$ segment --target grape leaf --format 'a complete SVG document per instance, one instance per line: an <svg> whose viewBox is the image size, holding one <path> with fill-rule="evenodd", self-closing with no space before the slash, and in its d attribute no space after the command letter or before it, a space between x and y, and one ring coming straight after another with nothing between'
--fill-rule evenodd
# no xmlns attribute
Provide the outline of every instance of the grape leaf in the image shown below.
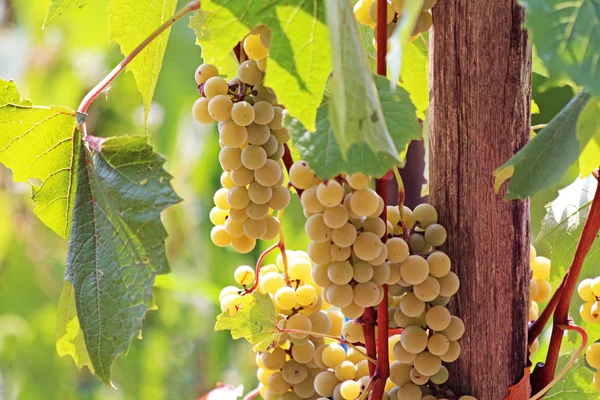
<svg viewBox="0 0 600 400"><path fill-rule="evenodd" d="M583 148L579 158L580 177L586 177L595 169L600 168L600 99L593 97L583 110L580 116L578 126L578 137L583 137L583 141L587 141L587 145Z"/></svg>
<svg viewBox="0 0 600 400"><path fill-rule="evenodd" d="M405 1L403 7L403 12L399 19L397 26L389 40L390 44L390 48L386 58L388 68L390 72L390 78L391 82L397 82L401 75L402 67L404 60L403 52L413 32L423 6L424 0L417 0L413 1Z"/></svg>
<svg viewBox="0 0 600 400"><path fill-rule="evenodd" d="M78 155L79 166L74 214L69 243L65 279L73 285L78 320L83 332L88 353L96 374L106 384L110 384L110 368L115 358L121 353L126 352L132 339L138 335L144 314L152 305L152 287L155 275L169 271L164 245L167 234L160 220L160 213L166 208L180 201L170 185L170 175L163 170L164 159L152 151L145 137L123 137L103 139L87 137L90 150L83 146Z"/></svg>
<svg viewBox="0 0 600 400"><path fill-rule="evenodd" d="M428 85L429 63L428 50L425 44L421 41L412 41L404 46L400 86L408 91L411 99L416 107L418 117L425 120L425 112L429 107L429 89Z"/></svg>
<svg viewBox="0 0 600 400"><path fill-rule="evenodd" d="M326 2L327 19L329 30L330 42L337 45L332 46L333 73L330 84L331 95L329 100L328 109L329 120L343 160L349 160L349 150L354 143L363 143L377 155L397 156L398 152L385 124L384 117L365 53L362 46L358 29L349 0L331 0Z"/></svg>
<svg viewBox="0 0 600 400"><path fill-rule="evenodd" d="M594 372L587 368L581 356L569 369L566 373L550 390L544 397L546 399L569 400L590 400L598 398L598 392L595 388L593 381ZM559 356L557 367L557 371L562 370L572 357L572 353Z"/></svg>
<svg viewBox="0 0 600 400"><path fill-rule="evenodd" d="M32 186L34 214L45 224L64 238L68 236L73 208L75 179L76 172L75 153L80 148L80 143L75 112L66 108L57 106L45 107L32 106L28 100L22 100L14 83L0 80L0 162L12 170L14 182L27 182Z"/></svg>
<svg viewBox="0 0 600 400"><path fill-rule="evenodd" d="M538 56L542 59L551 76L558 77L565 73L576 83L596 95L600 97L600 71L598 64L600 57L600 0L575 0L567 2L563 0L521 0L521 4L527 9L525 25L530 30L533 44L536 48Z"/></svg>
<svg viewBox="0 0 600 400"><path fill-rule="evenodd" d="M110 41L119 43L122 54L127 55L134 49L159 26L173 15L177 4L177 0L148 1L144 0L111 0L108 7L109 29ZM145 121L146 121L161 68L170 32L170 28L153 40L128 66L127 70L133 73L139 91L142 96L145 112Z"/></svg>
<svg viewBox="0 0 600 400"><path fill-rule="evenodd" d="M302 121L309 130L314 131L316 112L322 99L327 79L331 71L331 57L326 25L324 21L324 0L307 1L301 0L207 0L202 2L202 7L190 21L190 26L196 31L197 42L202 48L202 55L205 60L214 64L223 72L231 75L232 66L231 49L248 34L252 27L262 24L266 25L272 30L269 60L264 84L273 89L277 95L279 102L285 105L289 113Z"/></svg>
<svg viewBox="0 0 600 400"><path fill-rule="evenodd" d="M321 179L329 179L342 172L348 173L361 172L374 176L382 176L394 166L399 165L401 158L399 154L392 156L386 153L375 154L364 142L354 143L349 150L347 161L342 156L336 138L333 134L328 115L329 104L326 100L317 113L317 131L313 133L307 131L298 120L294 119L285 122L293 138L294 144L298 149L303 158ZM384 77L375 75L374 79L382 108L386 124L389 129L396 148L405 150L412 139L417 141L421 136L421 129L416 116L416 110L409 97L408 93L402 88L398 88L394 91L390 88L389 81Z"/></svg>
<svg viewBox="0 0 600 400"><path fill-rule="evenodd" d="M495 180L495 191L498 192L501 186L507 179L511 178L505 197L506 200L529 197L558 181L569 167L576 161L581 151L589 140L589 132L585 129L578 126L579 116L590 99L590 94L581 92L543 129L525 146L509 160L494 172Z"/></svg>
<svg viewBox="0 0 600 400"><path fill-rule="evenodd" d="M68 10L76 7L81 8L90 0L51 0L48 9L43 26L45 27L56 18L61 15Z"/></svg>
<svg viewBox="0 0 600 400"><path fill-rule="evenodd" d="M241 297L234 302L234 309L227 310L217 317L217 321L215 327L215 331L226 330L230 330L233 339L245 338L249 343L254 345L253 350L263 352L276 345L281 335L281 329L277 323L276 312L274 304L269 295L254 292L250 295L246 295Z"/></svg>
<svg viewBox="0 0 600 400"><path fill-rule="evenodd" d="M73 285L68 281L64 281L57 312L56 337L56 345L57 353L62 357L67 355L71 356L79 369L86 365L93 374L94 370L86 347L83 333L81 329L77 315Z"/></svg>

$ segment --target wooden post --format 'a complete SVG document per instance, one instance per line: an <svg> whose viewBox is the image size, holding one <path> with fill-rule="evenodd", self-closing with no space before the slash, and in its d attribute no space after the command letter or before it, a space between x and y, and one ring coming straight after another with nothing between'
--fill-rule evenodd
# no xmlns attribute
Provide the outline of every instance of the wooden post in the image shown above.
<svg viewBox="0 0 600 400"><path fill-rule="evenodd" d="M448 230L448 242L445 249L453 262L453 269L460 276L461 288L449 307L465 321L466 332L460 343L463 351L459 359L449 367L451 374L449 386L457 395L471 394L479 400L502 400L508 395L508 387L520 381L526 364L527 323L529 294L529 205L527 201L504 202L502 193L495 195L492 172L525 145L529 138L531 79L531 52L523 26L524 12L515 0L440 0L433 10L434 27L430 39L430 109L429 113L430 141L430 201L439 211L441 222Z"/></svg>

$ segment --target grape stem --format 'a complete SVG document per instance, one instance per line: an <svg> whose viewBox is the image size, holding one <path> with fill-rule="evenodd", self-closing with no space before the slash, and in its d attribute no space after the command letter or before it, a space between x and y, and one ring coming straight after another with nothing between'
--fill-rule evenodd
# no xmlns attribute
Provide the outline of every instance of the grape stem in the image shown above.
<svg viewBox="0 0 600 400"><path fill-rule="evenodd" d="M403 332L403 328L388 328L388 337L401 334Z"/></svg>
<svg viewBox="0 0 600 400"><path fill-rule="evenodd" d="M259 396L260 395L259 388L255 388L255 389L248 393L243 399L244 400L251 400Z"/></svg>
<svg viewBox="0 0 600 400"><path fill-rule="evenodd" d="M310 335L315 336L332 339L337 341L350 347L365 357L371 364L376 365L377 360L371 357L361 349L350 342L342 338L335 336L327 334L316 332L294 329L285 328L280 330L280 332L285 333L296 333Z"/></svg>
<svg viewBox="0 0 600 400"><path fill-rule="evenodd" d="M243 293L241 294L244 295L249 294L255 291L258 287L259 283L260 271L262 263L263 262L265 257L271 252L279 247L279 242L274 244L268 248L264 251L263 252L258 259L255 270L255 281L253 285Z"/></svg>
<svg viewBox="0 0 600 400"><path fill-rule="evenodd" d="M542 392L553 380L556 369L565 327L569 325L568 311L573 293L576 287L579 275L583 266L584 261L600 229L600 189L595 194L578 243L572 263L561 284L551 301L552 305L556 304L553 314L553 328L548 351L545 363L536 367L531 377L532 393L537 394ZM530 335L539 334L549 318L549 314L544 311L538 320L530 327ZM598 181L598 169L593 175Z"/></svg>
<svg viewBox="0 0 600 400"><path fill-rule="evenodd" d="M291 168L294 163L293 156L292 158L291 152L287 143L285 144L284 145L284 154L282 158L283 161L289 176L289 173ZM301 197L303 190L296 187L292 185L290 180L289 185L293 187L296 191L299 197Z"/></svg>
<svg viewBox="0 0 600 400"><path fill-rule="evenodd" d="M531 130L538 130L543 129L549 124L537 124L539 125L535 125L531 126Z"/></svg>
<svg viewBox="0 0 600 400"><path fill-rule="evenodd" d="M540 391L530 398L530 400L537 400L541 398L561 379L583 352L587 345L588 339L588 335L582 327L570 323L565 325L559 325L563 331L568 330L575 331L581 335L582 340L581 344L578 349L568 362L558 374L544 387Z"/></svg>
<svg viewBox="0 0 600 400"><path fill-rule="evenodd" d="M398 190L398 208L400 216L400 223L402 228L403 234L403 238L409 247L409 251L410 249L409 234L409 230L405 223L404 216L404 211L405 189L404 184L400 173L398 168L396 166L393 170L397 182Z"/></svg>
<svg viewBox="0 0 600 400"><path fill-rule="evenodd" d="M198 10L201 6L200 0L194 0L187 4L154 31L128 55L103 79L85 96L78 108L78 113L82 114L86 114L90 105L114 80L146 47L175 23L191 12ZM85 126L85 122L82 122L81 127L83 137L87 136L87 132Z"/></svg>

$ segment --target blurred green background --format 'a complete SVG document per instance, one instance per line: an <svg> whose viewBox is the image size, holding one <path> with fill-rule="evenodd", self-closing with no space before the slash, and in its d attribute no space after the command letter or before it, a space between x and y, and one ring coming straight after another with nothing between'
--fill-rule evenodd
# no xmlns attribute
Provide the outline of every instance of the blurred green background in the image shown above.
<svg viewBox="0 0 600 400"><path fill-rule="evenodd" d="M158 278L155 296L159 310L149 312L143 327L143 340L134 341L128 354L119 358L115 365L113 379L118 391L105 387L86 370L78 371L70 358L59 358L55 350L55 318L65 265L67 244L32 216L29 185L12 184L10 171L0 166L0 399L104 399L196 399L220 382L235 385L244 384L247 392L255 386L253 355L245 342L233 342L227 332L213 332L215 316L219 313L218 294L222 287L233 283L232 273L237 265L253 265L261 251L270 244L264 242L248 255L239 255L230 250L215 248L208 237L211 227L208 217L214 191L219 188L218 138L212 127L201 127L192 120L190 109L197 96L193 72L201 60L201 50L195 44L194 34L184 19L172 31L149 120L148 132L157 150L168 159L167 170L174 175L173 185L184 202L168 210L163 217L170 237L167 243L173 274ZM81 99L121 58L117 45L109 44L106 8L107 0L90 1L83 9L69 12L45 29L41 29L49 0L0 0L0 78L14 80L24 96L40 105L57 104L76 109ZM92 107L88 121L90 131L99 136L144 133L142 104L131 74L123 74ZM533 116L533 124L547 123L574 95L571 87L549 88L545 77L535 74L533 95L542 112ZM307 240L298 226L304 222L298 199L293 197L291 209L286 212L284 227L287 246L292 249L306 249ZM556 192L548 191L532 199L532 237L537 234L546 203L555 197Z"/></svg>

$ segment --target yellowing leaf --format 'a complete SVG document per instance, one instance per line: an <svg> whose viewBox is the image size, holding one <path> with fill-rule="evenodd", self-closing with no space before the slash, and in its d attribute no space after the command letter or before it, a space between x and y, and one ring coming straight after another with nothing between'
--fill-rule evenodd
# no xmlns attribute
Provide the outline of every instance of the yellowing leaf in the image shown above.
<svg viewBox="0 0 600 400"><path fill-rule="evenodd" d="M215 64L223 73L230 74L236 72L231 55L232 48L247 35L252 27L262 24L267 25L272 31L269 57L265 84L276 92L279 102L285 105L289 113L300 120L309 130L314 131L316 114L322 99L327 79L331 71L331 57L324 12L325 0L306 1L302 0L252 0L248 1L216 0L206 0L197 14L190 19L190 25L196 32L197 42L202 48L202 56L205 61Z"/></svg>
<svg viewBox="0 0 600 400"><path fill-rule="evenodd" d="M173 15L177 4L177 0L162 0L158 1L136 0L111 0L108 9L110 40L119 44L123 54L127 55L158 27ZM170 28L158 37L137 56L126 68L133 73L138 89L142 96L145 112L146 121L161 68L163 59L169 36Z"/></svg>
<svg viewBox="0 0 600 400"><path fill-rule="evenodd" d="M404 60L403 53L413 32L423 5L423 0L404 1L404 8L397 25L389 40L390 45L390 49L386 57L386 60L389 70L390 79L393 83L398 81L403 68L402 64Z"/></svg>
<svg viewBox="0 0 600 400"><path fill-rule="evenodd" d="M226 330L230 330L233 339L245 338L249 343L254 345L253 350L263 352L276 345L282 333L280 328L277 324L276 313L274 304L269 295L254 292L250 295L246 295L241 297L234 302L235 310L227 310L217 317L217 321L215 327L215 331Z"/></svg>
<svg viewBox="0 0 600 400"><path fill-rule="evenodd" d="M48 9L44 23L44 27L46 26L56 18L68 10L76 7L81 8L90 0L51 0Z"/></svg>
<svg viewBox="0 0 600 400"><path fill-rule="evenodd" d="M76 113L66 108L54 106L48 107L32 106L29 101L22 101L14 83L0 80L0 162L12 170L14 182L28 182L33 188L34 213L48 226L64 238L68 237L75 193L75 182L76 170L75 155L81 145L77 128Z"/></svg>

